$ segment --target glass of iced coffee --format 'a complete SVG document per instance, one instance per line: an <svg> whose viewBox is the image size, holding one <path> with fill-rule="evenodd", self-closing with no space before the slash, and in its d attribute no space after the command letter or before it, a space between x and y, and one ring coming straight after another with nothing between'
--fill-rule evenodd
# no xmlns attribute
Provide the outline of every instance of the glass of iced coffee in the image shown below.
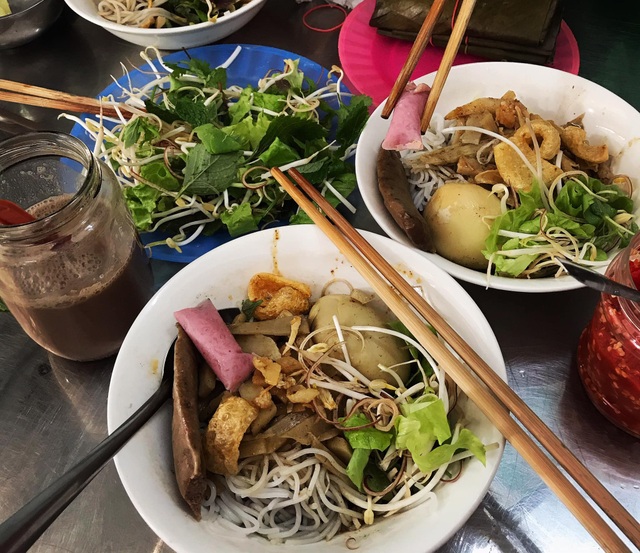
<svg viewBox="0 0 640 553"><path fill-rule="evenodd" d="M0 296L26 332L40 345L56 355L77 361L101 359L115 353L136 316L151 296L153 281L147 257L139 240L113 171L98 160L80 140L66 134L43 132L20 135L0 142L0 198L5 204L18 206L28 213L30 221L16 224L0 224Z"/></svg>

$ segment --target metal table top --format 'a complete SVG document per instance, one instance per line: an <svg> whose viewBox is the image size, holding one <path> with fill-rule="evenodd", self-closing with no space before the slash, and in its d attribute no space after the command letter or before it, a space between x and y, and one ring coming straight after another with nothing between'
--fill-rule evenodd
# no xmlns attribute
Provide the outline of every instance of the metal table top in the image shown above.
<svg viewBox="0 0 640 553"><path fill-rule="evenodd" d="M636 518L640 518L640 442L608 423L589 402L576 372L575 357L576 343L596 304L597 294L586 289L552 294L516 294L463 284L491 323L506 359L509 383L595 475ZM51 357L28 338L9 314L0 314L0 521L5 519L74 464L106 436L106 399L113 359L87 364L74 363ZM508 445L499 470L486 498L462 529L440 551L444 552L535 552L596 551L600 548L515 451ZM75 16L68 8L55 26L34 43L0 53L0 77L95 97L110 81L110 75L120 74L120 60L138 63L139 47L125 42ZM31 549L36 552L170 552L135 512L111 462L68 508ZM619 2L616 7L594 0L567 0L564 17L581 46L581 75L600 83L640 109L640 10L634 2ZM302 17L310 5L287 0L271 0L249 25L222 42L263 44L290 50L327 66L338 64L337 33L316 33L302 26ZM55 111L5 104L0 107L0 122L5 122L0 137L13 130L6 122L18 113L39 128L70 130L70 122L56 119ZM161 286L181 265L153 261L156 285ZM356 226L380 232L362 205Z"/></svg>

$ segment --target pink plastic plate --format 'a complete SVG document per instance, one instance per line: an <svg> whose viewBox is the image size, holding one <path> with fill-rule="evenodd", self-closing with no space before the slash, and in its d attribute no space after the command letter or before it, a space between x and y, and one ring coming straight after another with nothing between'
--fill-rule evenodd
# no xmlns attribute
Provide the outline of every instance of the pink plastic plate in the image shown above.
<svg viewBox="0 0 640 553"><path fill-rule="evenodd" d="M339 38L339 57L347 79L346 83L350 89L372 97L374 106L380 104L388 95L410 51L411 42L379 35L375 28L368 26L375 7L375 0L364 0L348 16L343 24ZM563 20L557 40L555 57L551 67L578 75L580 60L578 45L572 32ZM426 49L411 77L418 77L437 70L443 53L443 49L429 45ZM459 53L453 64L458 65L488 60L477 56Z"/></svg>

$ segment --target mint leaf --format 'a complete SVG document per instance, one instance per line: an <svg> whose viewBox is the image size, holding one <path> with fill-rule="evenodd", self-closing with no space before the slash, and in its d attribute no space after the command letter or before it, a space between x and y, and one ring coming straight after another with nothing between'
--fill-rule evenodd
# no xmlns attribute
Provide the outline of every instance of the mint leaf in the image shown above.
<svg viewBox="0 0 640 553"><path fill-rule="evenodd" d="M159 136L159 130L147 119L137 117L127 123L123 129L120 138L123 142L125 147L129 147L139 142L149 142Z"/></svg>
<svg viewBox="0 0 640 553"><path fill-rule="evenodd" d="M236 179L241 157L239 153L213 154L209 153L203 144L198 144L189 152L185 169L185 176L182 193L198 194L204 196L214 194L220 194L230 186Z"/></svg>
<svg viewBox="0 0 640 553"><path fill-rule="evenodd" d="M360 135L368 119L369 115L368 109L372 102L371 98L367 96L353 96L349 105L342 105L337 112L338 120L338 125L336 133L336 139L340 146L340 152L344 152L346 148L356 142Z"/></svg>
<svg viewBox="0 0 640 553"><path fill-rule="evenodd" d="M161 105L156 103L151 100L147 99L145 102L145 107L148 113L153 114L157 116L163 121L167 123L172 123L180 119L179 116L172 111L165 108Z"/></svg>
<svg viewBox="0 0 640 553"><path fill-rule="evenodd" d="M226 87L227 77L226 69L222 68L212 68L209 63L203 60L195 58L190 58L186 66L178 63L166 63L167 67L172 70L171 81L172 79L172 90L185 86L193 85L193 83L183 83L179 79L186 74L190 74L200 78L203 82L205 87L222 89ZM175 8L176 13L180 15L186 16L179 8ZM181 0L177 3L187 5L190 0ZM207 21L206 15L204 19L198 18L201 21ZM198 0L194 0L197 4L202 5ZM168 5L172 4L172 0L169 0ZM189 21L193 23L198 21Z"/></svg>
<svg viewBox="0 0 640 553"><path fill-rule="evenodd" d="M206 106L203 100L199 99L196 101L186 97L180 97L175 104L175 112L179 119L188 123L193 127L197 127L211 122L216 120L218 110L217 105L213 102Z"/></svg>

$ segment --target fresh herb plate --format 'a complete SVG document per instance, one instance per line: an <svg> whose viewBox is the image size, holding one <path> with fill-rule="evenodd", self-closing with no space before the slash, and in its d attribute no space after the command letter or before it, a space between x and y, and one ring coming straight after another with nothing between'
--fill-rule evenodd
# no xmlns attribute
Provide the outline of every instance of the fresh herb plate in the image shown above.
<svg viewBox="0 0 640 553"><path fill-rule="evenodd" d="M235 84L243 87L251 84L255 85L269 70L281 69L285 59L299 60L299 68L305 76L316 82L323 82L327 80L328 70L315 62L291 52L275 48L253 45L222 44L191 49L186 52L176 52L162 57L164 61L174 63L192 58L202 60L215 67L226 61L239 45L241 49L239 54L227 69L228 84ZM214 248L233 239L226 230L220 230L209 236L200 236L190 243L181 247L181 252L164 245L154 246L151 251L151 258L184 263L189 263ZM111 95L118 100L122 97L121 87L141 87L152 78L148 65L142 65L106 88L100 93L99 97ZM141 238L145 244L163 240L170 235L160 231L142 233ZM81 139L93 150L93 140L80 125L76 124L70 133ZM286 225L286 220L268 225L273 226Z"/></svg>

